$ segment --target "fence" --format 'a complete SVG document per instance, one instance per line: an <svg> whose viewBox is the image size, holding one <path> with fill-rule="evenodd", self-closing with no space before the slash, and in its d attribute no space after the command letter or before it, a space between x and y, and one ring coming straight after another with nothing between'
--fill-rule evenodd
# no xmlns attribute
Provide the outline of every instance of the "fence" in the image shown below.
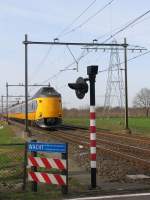
<svg viewBox="0 0 150 200"><path fill-rule="evenodd" d="M18 190L22 190L23 184L24 165L25 144L23 143L19 143L17 144L0 144L0 192L4 192L9 190L7 189L14 191Z"/></svg>
<svg viewBox="0 0 150 200"><path fill-rule="evenodd" d="M37 183L45 183L54 185L61 186L62 190L62 193L67 194L68 190L68 144L59 144L59 147L65 146L65 150L55 148L55 152L59 152L60 158L50 158L48 155L49 152L38 152L38 156L36 152L31 150L30 152L28 151L29 143L25 143L9 144L0 144L0 193L6 194L8 190L14 192L25 190L31 185L27 183L27 179L32 182L32 191L37 190ZM56 147L58 145L53 143L54 146ZM50 145L52 144L47 144ZM0 197L1 199L1 194Z"/></svg>

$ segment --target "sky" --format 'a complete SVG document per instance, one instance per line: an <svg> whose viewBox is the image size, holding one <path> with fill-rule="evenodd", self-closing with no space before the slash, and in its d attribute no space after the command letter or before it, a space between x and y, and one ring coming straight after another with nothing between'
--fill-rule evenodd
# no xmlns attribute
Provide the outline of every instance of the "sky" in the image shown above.
<svg viewBox="0 0 150 200"><path fill-rule="evenodd" d="M114 0L111 4L82 26L80 25L92 16L99 10L105 6L111 0L84 0L80 1L64 0L46 0L42 1L28 0L24 1L14 0L0 0L0 66L1 70L0 77L0 95L6 95L6 81L9 85L14 84L24 83L24 47L23 43L25 34L28 34L28 39L32 41L54 41L54 38L58 38L62 42L93 42L93 39L99 38L98 43L102 42L128 23L144 13L150 9L150 0L139 1L135 0ZM89 94L82 100L77 99L74 92L66 86L70 82L75 82L78 77L87 77L87 66L92 65L98 65L100 71L108 68L110 60L110 50L102 51L104 50L93 51L79 61L78 65L79 70L63 70L74 61L73 55L76 59L81 55L83 51L82 47L70 47L73 57L66 46L31 45L29 47L29 74L29 84L46 84L50 83L62 96L63 106L70 108L84 108L89 106ZM133 99L141 88L150 88L150 80L149 76L150 72L150 53L128 62L128 82L129 106L132 106ZM150 43L149 39L150 31L150 13L130 27L115 36L118 43L122 43L126 36L128 45L138 45L146 48L150 51ZM103 106L105 97L106 87L108 72L106 71L97 75L96 80L96 106ZM9 87L9 95L24 95L24 88L18 87ZM141 52L134 52L128 51L128 59L141 54ZM92 5L79 19L72 23L93 1ZM33 95L39 88L29 88L29 95ZM119 53L121 62L123 61L123 51ZM69 69L77 68L75 63ZM64 33L63 30L69 26ZM112 39L107 42L111 43Z"/></svg>

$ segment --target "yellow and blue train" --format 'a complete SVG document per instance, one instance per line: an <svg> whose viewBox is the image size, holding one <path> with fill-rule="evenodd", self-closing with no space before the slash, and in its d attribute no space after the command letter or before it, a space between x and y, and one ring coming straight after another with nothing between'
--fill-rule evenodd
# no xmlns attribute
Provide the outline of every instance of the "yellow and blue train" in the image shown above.
<svg viewBox="0 0 150 200"><path fill-rule="evenodd" d="M62 106L61 95L52 87L42 87L33 97L33 98L28 101L28 120L29 120L31 124L35 124L41 127L49 127L61 124L62 120ZM8 117L19 121L24 121L25 119L25 102L17 104L16 104L8 108Z"/></svg>

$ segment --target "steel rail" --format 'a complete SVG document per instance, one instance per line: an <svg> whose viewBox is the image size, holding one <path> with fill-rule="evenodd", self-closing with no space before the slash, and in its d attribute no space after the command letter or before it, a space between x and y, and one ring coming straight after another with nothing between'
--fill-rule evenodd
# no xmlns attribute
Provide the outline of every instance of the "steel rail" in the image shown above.
<svg viewBox="0 0 150 200"><path fill-rule="evenodd" d="M147 154L146 155L150 156L150 149L143 148L131 145L123 144L122 144L118 142L113 142L109 140L97 138L97 142L101 142L100 143L109 145L112 146L110 147L115 146L117 149L118 147L124 149L122 150L131 151L129 150L134 151L138 151L138 152L143 154L143 155ZM89 137L87 136L83 136L87 138Z"/></svg>
<svg viewBox="0 0 150 200"><path fill-rule="evenodd" d="M89 142L85 136L81 135L81 136L77 138L77 135L75 134L70 133L68 129L67 131L58 130L55 132L51 132L48 130L43 130L34 127L34 128L30 129L36 131L36 133L34 133L34 138L37 134L37 131L39 136L39 133L41 137L45 135L46 134L47 136L51 136L56 139L60 141L64 141L64 140L69 142L73 144L76 144L83 145L83 147L89 148ZM143 168L150 169L150 160L145 160L147 159L140 158L136 156L114 150L113 150L109 148L103 147L98 143L97 144L97 149L99 153L105 153L105 154L113 156L113 158L119 158L122 160L124 159L131 162L135 164L139 167L143 169ZM86 139L87 141L84 140ZM42 134L41 132L42 130Z"/></svg>
<svg viewBox="0 0 150 200"><path fill-rule="evenodd" d="M97 135L104 135L104 136L108 135L110 137L111 135L114 139L115 136L115 138L119 138L124 140L125 139L132 141L138 142L146 144L150 144L150 138L146 137L142 136L144 137L138 136L136 136L132 137L134 136L129 136L125 134L120 135L122 134L120 134L107 132L98 132L97 130Z"/></svg>
<svg viewBox="0 0 150 200"><path fill-rule="evenodd" d="M140 158L136 156L131 155L124 153L113 150L103 147L101 147L98 143L97 148L98 152L99 152L103 153L102 152L106 153L110 155L111 154L114 158L114 156L119 158L121 159L125 159L129 161L133 162L139 166L139 167L146 168L150 168L150 161ZM77 139L77 137L73 135L70 134L68 135L62 131L61 130L59 135L58 136L58 132L54 134L55 133L51 133L52 138L54 136L57 140L59 137L59 140L62 139L66 141L66 140L74 144L76 143L77 144L82 145L86 147L89 147L89 142L84 141L83 136L82 137L82 141L81 138Z"/></svg>

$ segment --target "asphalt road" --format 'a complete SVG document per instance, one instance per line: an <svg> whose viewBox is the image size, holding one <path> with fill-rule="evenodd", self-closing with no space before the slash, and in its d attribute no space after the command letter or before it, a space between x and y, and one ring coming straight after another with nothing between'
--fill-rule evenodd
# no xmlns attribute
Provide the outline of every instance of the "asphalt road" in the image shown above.
<svg viewBox="0 0 150 200"><path fill-rule="evenodd" d="M93 197L89 197L79 198L67 199L70 200L150 200L150 193L142 193L138 194L131 194L119 195L115 195L101 196L97 197L99 196Z"/></svg>

